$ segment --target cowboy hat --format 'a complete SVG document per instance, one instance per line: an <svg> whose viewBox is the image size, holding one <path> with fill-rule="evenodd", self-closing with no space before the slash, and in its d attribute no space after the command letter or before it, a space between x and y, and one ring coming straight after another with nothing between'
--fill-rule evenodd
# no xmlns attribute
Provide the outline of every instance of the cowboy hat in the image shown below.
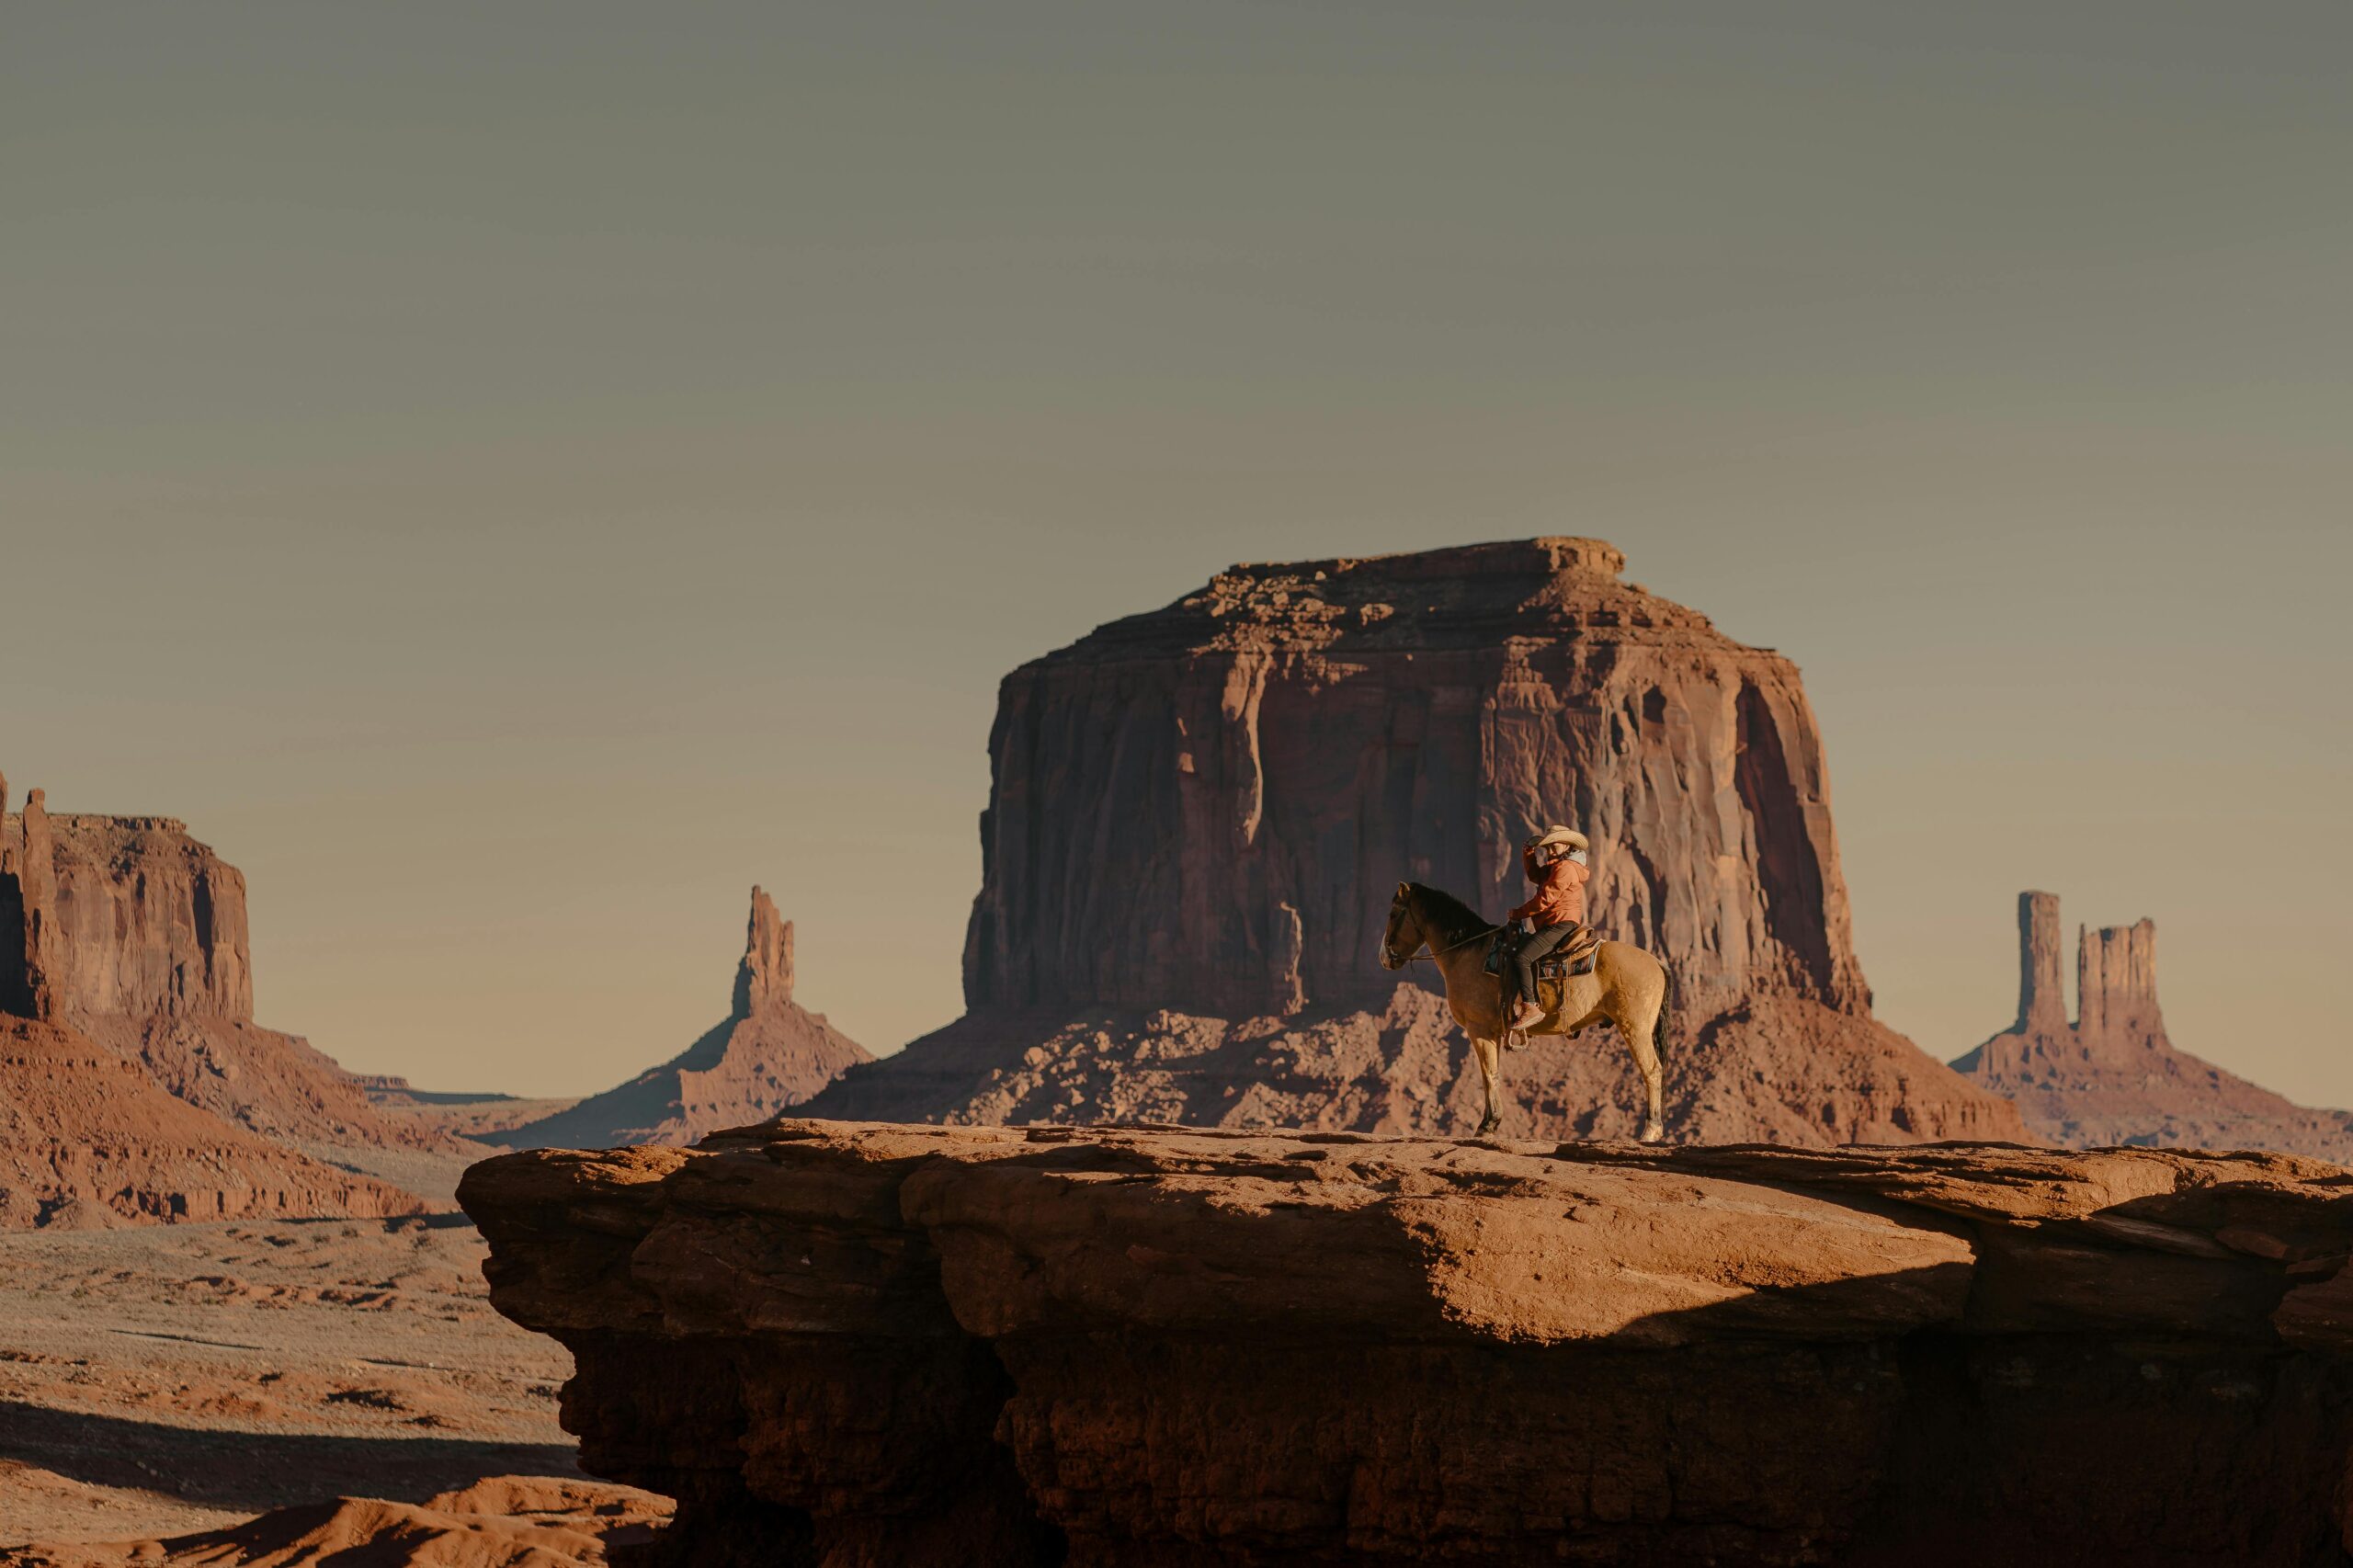
<svg viewBox="0 0 2353 1568"><path fill-rule="evenodd" d="M1588 841L1584 835L1563 826L1552 826L1529 839L1524 846L1525 851L1532 852L1548 846L1560 846L1572 850L1584 850L1588 848Z"/></svg>

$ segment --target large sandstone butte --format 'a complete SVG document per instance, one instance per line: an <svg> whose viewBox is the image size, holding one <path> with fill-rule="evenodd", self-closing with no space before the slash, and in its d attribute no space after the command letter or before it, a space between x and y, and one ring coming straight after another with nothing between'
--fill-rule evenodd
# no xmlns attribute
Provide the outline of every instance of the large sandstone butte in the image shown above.
<svg viewBox="0 0 2353 1568"><path fill-rule="evenodd" d="M2019 1011L2013 1026L1952 1062L1956 1070L2014 1101L2036 1134L2071 1148L2131 1145L2270 1149L2353 1162L2353 1111L2306 1108L2172 1045L2157 999L2154 922L2077 931L2078 1017L2068 1022L2062 980L2060 902L2055 894L2029 891L2018 895L2021 977Z"/></svg>
<svg viewBox="0 0 2353 1568"><path fill-rule="evenodd" d="M874 1060L862 1047L793 1000L795 975L792 925L780 919L773 900L756 886L752 889L745 953L737 965L730 1015L678 1056L625 1083L541 1119L482 1136L511 1147L689 1144L710 1132L764 1120L805 1101L850 1066Z"/></svg>
<svg viewBox="0 0 2353 1568"><path fill-rule="evenodd" d="M302 1039L256 1025L244 878L172 817L48 813L37 789L20 814L0 816L0 1010L63 1024L137 1062L174 1095L265 1136L317 1144L457 1152L448 1134L381 1117L353 1077Z"/></svg>
<svg viewBox="0 0 2353 1568"><path fill-rule="evenodd" d="M509 1154L472 1167L460 1195L489 1242L493 1304L574 1353L563 1409L586 1470L680 1499L665 1562L967 1568L1466 1564L2183 1565L2343 1564L2353 1416L2353 1171L2292 1157L1963 1145L1826 1151L1113 1129L897 1127L788 1120L676 1149Z"/></svg>
<svg viewBox="0 0 2353 1568"><path fill-rule="evenodd" d="M1590 917L1608 934L1658 951L1675 975L1667 1053L1670 1137L1819 1144L2026 1135L2007 1103L1966 1083L1871 1018L1832 827L1822 744L1794 665L1730 640L1700 615L1620 580L1620 552L1598 540L1556 537L1366 559L1234 567L1167 608L1114 622L1006 677L992 738L993 793L982 821L983 875L964 951L966 1017L835 1085L810 1107L813 1115L951 1122L1144 1117L1196 1124L1436 1131L1475 1119L1476 1073L1466 1046L1427 994L1381 971L1374 951L1395 883L1420 880L1496 914L1523 896L1516 849L1528 832L1556 821L1578 824L1596 842ZM1506 1058L1505 1131L1518 1134L1632 1131L1637 1081L1618 1040L1589 1036Z"/></svg>

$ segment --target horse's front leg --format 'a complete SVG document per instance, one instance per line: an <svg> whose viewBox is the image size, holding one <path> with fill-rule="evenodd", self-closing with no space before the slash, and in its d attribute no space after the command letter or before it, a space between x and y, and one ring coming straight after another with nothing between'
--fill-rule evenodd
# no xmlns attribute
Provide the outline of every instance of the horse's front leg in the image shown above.
<svg viewBox="0 0 2353 1568"><path fill-rule="evenodd" d="M1472 1041L1483 1077L1485 1104L1484 1114L1475 1131L1474 1136L1483 1136L1494 1132L1499 1123L1498 1078L1498 1043L1494 1040L1473 1036Z"/></svg>

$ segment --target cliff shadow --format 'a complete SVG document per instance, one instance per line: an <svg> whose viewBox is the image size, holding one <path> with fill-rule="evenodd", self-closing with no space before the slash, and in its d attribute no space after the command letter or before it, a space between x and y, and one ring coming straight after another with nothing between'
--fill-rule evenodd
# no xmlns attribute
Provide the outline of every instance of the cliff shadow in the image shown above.
<svg viewBox="0 0 2353 1568"><path fill-rule="evenodd" d="M347 1494L416 1503L499 1474L580 1475L574 1445L323 1434L267 1433L176 1426L0 1400L0 1461L20 1461L90 1485L159 1492L192 1504L252 1513Z"/></svg>

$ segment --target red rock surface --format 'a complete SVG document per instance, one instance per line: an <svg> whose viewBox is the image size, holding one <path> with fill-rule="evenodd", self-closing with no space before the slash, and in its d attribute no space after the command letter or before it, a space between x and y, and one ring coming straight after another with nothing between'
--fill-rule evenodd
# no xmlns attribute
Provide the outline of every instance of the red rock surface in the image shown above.
<svg viewBox="0 0 2353 1568"><path fill-rule="evenodd" d="M163 1091L140 1067L63 1026L0 1017L0 1229L44 1225L91 1226L256 1217L333 1215L379 1217L426 1212L429 1204L392 1186L332 1167L232 1125Z"/></svg>
<svg viewBox="0 0 2353 1568"><path fill-rule="evenodd" d="M677 1149L514 1154L474 1166L460 1194L490 1244L493 1304L574 1353L563 1409L589 1470L682 1499L670 1562L1209 1568L1212 1565L1587 1562L1666 1564L2313 1564L2341 1562L2340 1486L2353 1442L2353 1314L2340 1275L2353 1241L2353 1171L2287 1156L2055 1152L2004 1144L1819 1150L1220 1133L1172 1129L969 1129L785 1121Z"/></svg>
<svg viewBox="0 0 2353 1568"><path fill-rule="evenodd" d="M2020 895L2021 997L2017 1023L1952 1062L1956 1070L2015 1102L2036 1135L2073 1148L2120 1145L2269 1149L2353 1162L2353 1111L2306 1108L2176 1047L2169 1040L2157 998L2154 922L2078 931L2078 1017L2068 1023L2060 970L2060 905L2054 894L2029 891Z"/></svg>
<svg viewBox="0 0 2353 1568"><path fill-rule="evenodd" d="M244 878L173 818L47 813L35 790L23 815L0 817L0 926L7 924L9 867L16 867L17 898L31 914L21 968L10 974L8 937L0 937L0 1009L59 1021L142 1064L167 1091L265 1136L331 1145L459 1152L457 1142L438 1128L381 1117L353 1077L303 1040L256 1025Z"/></svg>
<svg viewBox="0 0 2353 1568"><path fill-rule="evenodd" d="M1594 838L1593 920L1608 934L1657 950L1672 971L1669 1136L1795 1142L2026 1135L2008 1104L1965 1083L1871 1019L1833 832L1821 742L1793 664L1722 635L1702 616L1620 580L1620 552L1597 540L1542 539L1385 557L1235 567L1167 608L1114 622L1006 677L991 742L993 792L982 823L983 871L964 958L967 1018L832 1087L812 1108L834 1116L947 1120L1120 1115L1142 1095L1156 1115L1194 1123L1437 1128L1461 1100L1468 1049L1374 960L1393 886L1420 880L1497 912L1519 898L1518 845L1530 829L1567 821ZM1631 1130L1632 1072L1620 1045L1589 1040L1506 1059L1507 1129L1529 1133Z"/></svg>
<svg viewBox="0 0 2353 1568"><path fill-rule="evenodd" d="M233 1528L151 1540L0 1547L0 1568L125 1568L133 1563L179 1568L293 1568L299 1564L366 1564L368 1568L585 1568L608 1562L608 1548L651 1540L671 1512L666 1501L635 1490L556 1477L495 1477L420 1505L354 1496L270 1512Z"/></svg>
<svg viewBox="0 0 2353 1568"><path fill-rule="evenodd" d="M618 1086L542 1119L506 1131L485 1131L477 1135L509 1147L606 1146L627 1143L686 1144L715 1131L763 1120L805 1101L847 1068L873 1059L862 1047L794 1001L793 926L779 917L773 900L756 886L752 891L745 949L733 982L732 1014L678 1056Z"/></svg>

